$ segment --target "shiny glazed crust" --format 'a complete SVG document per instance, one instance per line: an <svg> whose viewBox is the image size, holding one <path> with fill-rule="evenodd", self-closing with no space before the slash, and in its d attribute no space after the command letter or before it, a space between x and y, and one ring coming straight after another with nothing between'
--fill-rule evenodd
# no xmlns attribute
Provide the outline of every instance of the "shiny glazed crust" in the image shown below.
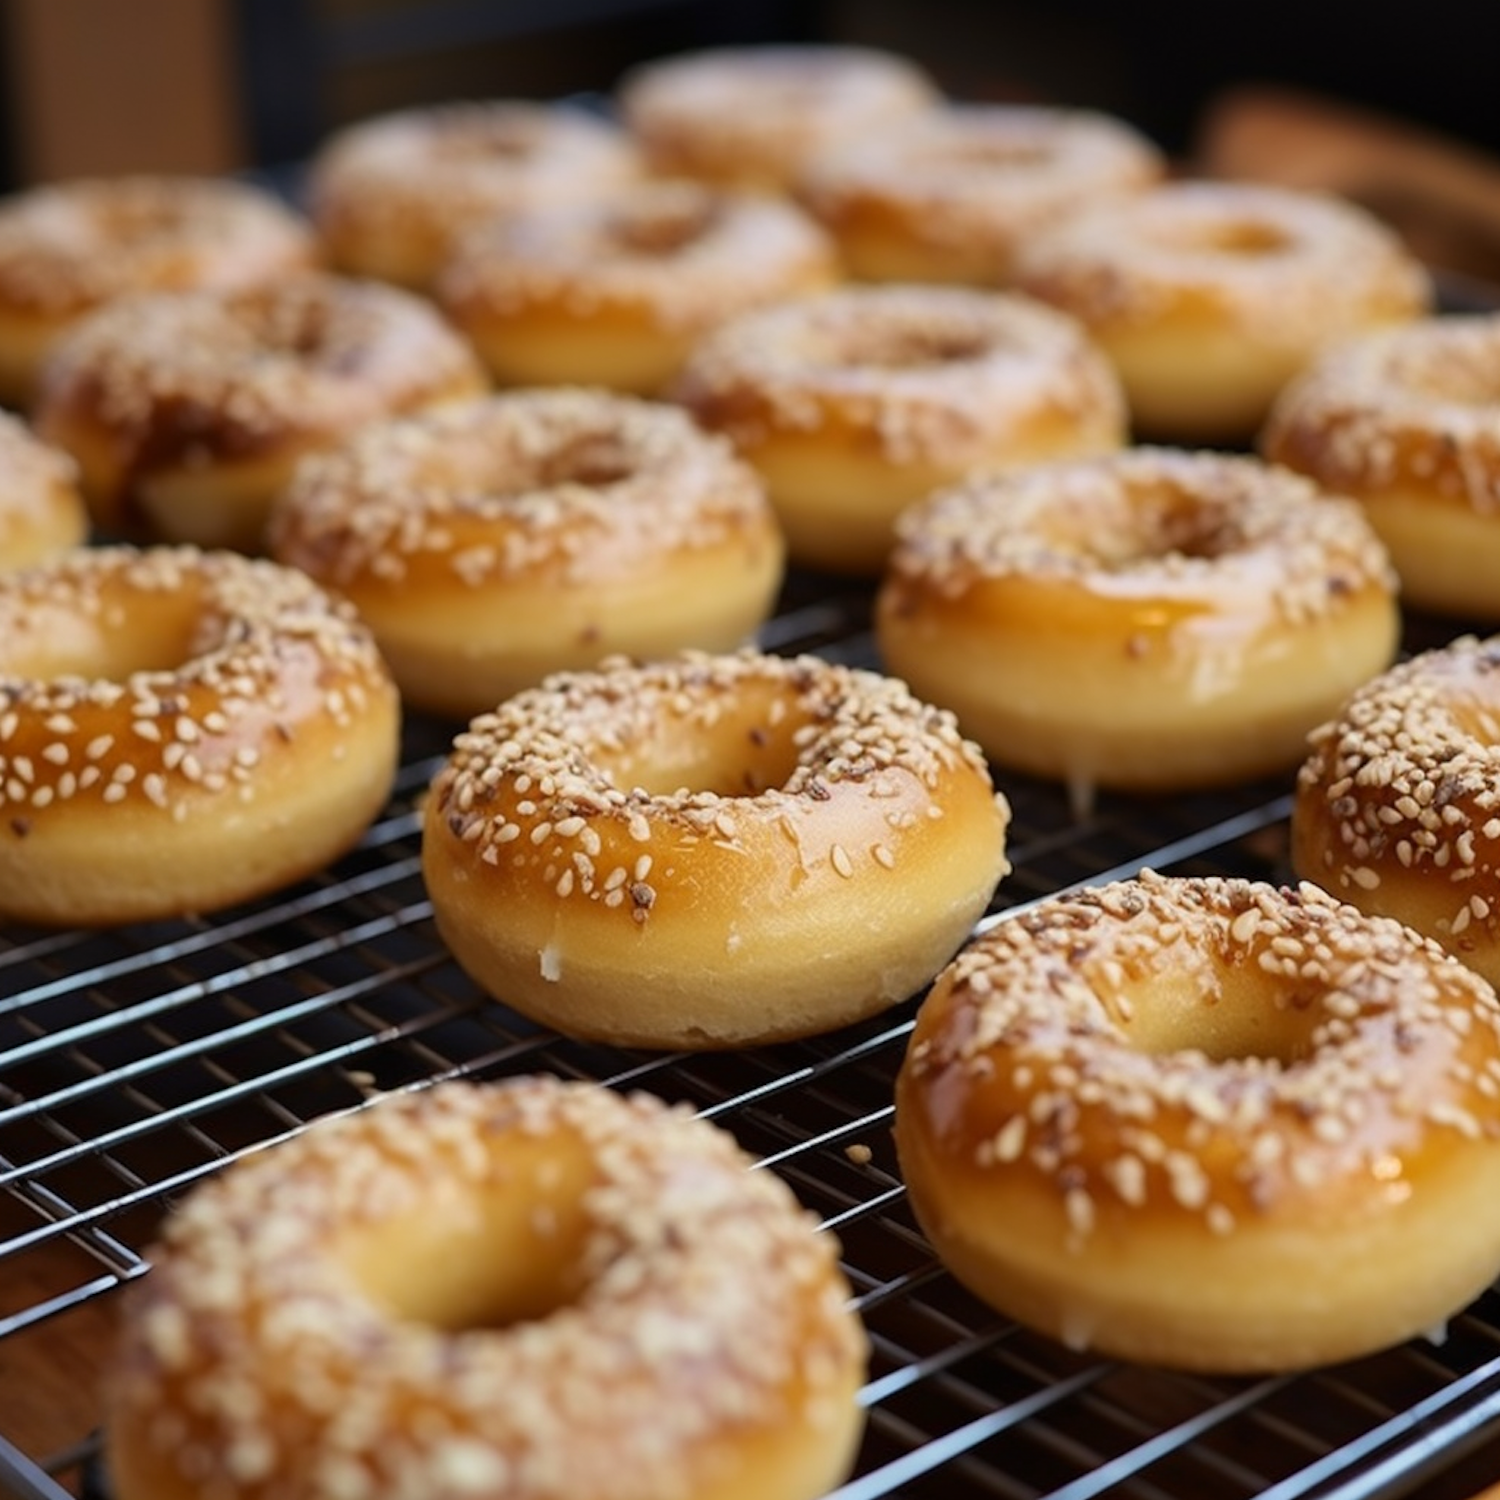
<svg viewBox="0 0 1500 1500"><path fill-rule="evenodd" d="M0 578L0 913L38 924L105 925L210 911L277 889L321 868L356 843L389 795L398 757L399 709L396 691L366 629L304 576L270 563L192 549L91 548Z"/></svg>
<svg viewBox="0 0 1500 1500"><path fill-rule="evenodd" d="M1430 278L1415 257L1381 221L1352 203L1334 197L1259 184L1177 179L1075 214L1034 238L1017 267L1014 285L1075 316L1112 359L1126 387L1136 436L1175 442L1247 442L1255 436L1278 392L1328 346L1351 335L1411 320L1430 312L1434 299Z"/></svg>
<svg viewBox="0 0 1500 1500"><path fill-rule="evenodd" d="M743 653L730 656L691 654L656 664L609 663L594 673L561 675L508 701L460 734L426 801L423 868L438 928L462 966L501 1002L569 1034L622 1044L692 1049L745 1045L829 1031L907 999L955 953L1008 867L1003 849L1010 808L994 791L982 758L956 731L950 716L918 702L896 681L810 657L788 659Z"/></svg>
<svg viewBox="0 0 1500 1500"><path fill-rule="evenodd" d="M470 339L500 385L585 384L650 395L661 391L706 331L739 311L831 287L841 278L838 258L831 242L806 214L782 199L726 193L693 183L644 183L605 200L537 207L467 236L436 281L433 294L457 327Z"/></svg>
<svg viewBox="0 0 1500 1500"><path fill-rule="evenodd" d="M1500 777L1495 764L1500 738L1500 640L1466 636L1441 649L1418 654L1359 687L1331 719L1315 731L1298 778L1292 818L1292 859L1298 874L1367 911L1394 916L1442 944L1493 983L1500 984Z"/></svg>
<svg viewBox="0 0 1500 1500"><path fill-rule="evenodd" d="M65 453L37 439L21 419L0 411L0 569L12 569L45 560L85 541L89 533L89 516L79 488L76 466Z"/></svg>
<svg viewBox="0 0 1500 1500"><path fill-rule="evenodd" d="M955 1274L999 1310L1072 1346L1140 1362L1219 1372L1283 1371L1353 1358L1441 1328L1500 1268L1500 1008L1488 983L1397 922L1366 916L1309 884L1292 890L1241 880L1152 876L1053 898L996 925L942 973L922 1007L897 1085L895 1127L900 1164L921 1226Z"/></svg>
<svg viewBox="0 0 1500 1500"><path fill-rule="evenodd" d="M1500 315L1439 316L1345 341L1321 357L1280 395L1260 436L1261 450L1269 457L1309 475L1324 488L1357 498L1387 546L1401 580L1403 600L1418 608L1471 620L1500 621Z"/></svg>
<svg viewBox="0 0 1500 1500"><path fill-rule="evenodd" d="M153 291L251 286L314 267L320 253L310 225L271 193L237 180L129 174L118 178L78 179L35 187L9 196L0 205L0 401L25 409L34 399L42 365L60 334L83 316L122 295Z"/></svg>
<svg viewBox="0 0 1500 1500"><path fill-rule="evenodd" d="M535 1076L489 1086L452 1082L383 1100L238 1161L184 1202L151 1252L152 1274L132 1289L106 1391L106 1453L118 1500L280 1497L284 1500L578 1500L815 1500L848 1474L864 1420L855 1397L865 1373L866 1343L838 1265L838 1246L771 1171L757 1170L724 1130L653 1098Z"/></svg>
<svg viewBox="0 0 1500 1500"><path fill-rule="evenodd" d="M975 470L1007 470L1050 458L1107 452L1125 441L1125 401L1112 369L1074 321L1028 299L964 287L851 286L740 315L703 339L669 392L706 427L724 433L765 478L795 563L865 576L880 572L891 548L895 516L912 501Z"/></svg>
<svg viewBox="0 0 1500 1500"><path fill-rule="evenodd" d="M874 48L850 45L791 44L710 48L646 62L626 73L616 94L620 115L653 170L661 176L681 176L754 191L777 193L789 190L804 163L827 148L893 122L913 120L942 101L935 82L909 59Z"/></svg>
<svg viewBox="0 0 1500 1500"><path fill-rule="evenodd" d="M176 542L259 551L271 502L303 455L337 444L365 422L482 392L489 384L474 352L426 301L395 288L315 272L247 290L150 294L105 306L65 335L49 364L34 416L38 434L74 455L95 525L114 539Z"/></svg>
<svg viewBox="0 0 1500 1500"><path fill-rule="evenodd" d="M1033 235L1062 216L1109 195L1135 191L1159 181L1167 170L1163 155L1147 138L1114 117L1092 111L1027 105L954 104L870 133L816 156L797 179L797 196L836 240L848 274L862 280L999 286L1009 282L1018 253Z"/></svg>
<svg viewBox="0 0 1500 1500"><path fill-rule="evenodd" d="M450 102L405 109L363 120L335 132L314 156L307 175L308 209L329 262L337 270L426 291L465 233L488 221L530 205L610 194L640 178L641 163L633 142L604 117L571 105L509 99Z"/></svg>
<svg viewBox="0 0 1500 1500"><path fill-rule="evenodd" d="M773 605L783 572L783 542L760 481L723 440L704 434L678 408L599 391L551 389L509 392L367 427L346 445L301 465L271 516L269 550L350 600L374 632L409 705L467 719L554 671L592 667L612 652L655 657L688 647L727 651L748 642Z"/></svg>
<svg viewBox="0 0 1500 1500"><path fill-rule="evenodd" d="M923 696L950 708L995 762L1068 782L1081 806L1099 786L1151 792L1223 784L1297 765L1309 730L1334 711L1353 687L1391 663L1400 637L1395 582L1384 550L1355 502L1323 495L1301 476L1237 455L1138 447L1090 460L1041 466L1009 477L978 479L939 493L908 511L876 602L876 634L884 663Z"/></svg>

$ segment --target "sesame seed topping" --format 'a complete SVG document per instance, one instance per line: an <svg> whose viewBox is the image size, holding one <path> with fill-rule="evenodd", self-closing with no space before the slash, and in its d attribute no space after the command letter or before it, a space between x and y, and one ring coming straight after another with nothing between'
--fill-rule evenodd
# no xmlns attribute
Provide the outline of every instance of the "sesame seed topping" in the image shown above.
<svg viewBox="0 0 1500 1500"><path fill-rule="evenodd" d="M1500 1061L1500 1002L1486 981L1401 923L1363 913L1308 883L1290 889L1225 877L1166 877L1147 870L1138 878L1047 899L982 932L943 972L921 1009L897 1097L902 1110L928 1080L942 1091L946 1137L984 1171L1027 1174L1050 1186L1074 1238L1106 1221L1123 1229L1133 1213L1174 1214L1226 1236L1303 1211L1309 1196L1424 1160L1429 1132L1500 1141L1500 1102L1476 1082Z"/></svg>
<svg viewBox="0 0 1500 1500"><path fill-rule="evenodd" d="M603 391L546 388L473 398L369 426L338 449L311 456L299 466L269 521L268 546L274 555L337 589L398 584L423 568L441 568L463 592L541 578L562 586L581 587L681 552L704 553L745 537L767 535L775 523L760 480L723 439L705 434L678 408Z"/></svg>
<svg viewBox="0 0 1500 1500"><path fill-rule="evenodd" d="M691 653L651 664L612 659L595 672L563 673L479 716L455 740L452 753L434 781L428 812L434 838L445 836L482 862L496 845L518 839L550 849L558 836L587 843L591 860L610 872L570 887L571 900L606 904L624 886L633 920L645 920L660 901L692 900L697 880L679 858L666 855L709 838L731 849L757 847L763 832L778 847L789 844L800 871L809 857L803 833L835 796L869 802L882 830L887 826L886 804L899 785L909 807L928 807L932 789L951 776L975 777L1007 821L1009 809L994 796L982 755L959 733L953 715L919 702L898 680L810 657L782 658L749 651L721 656ZM708 764L720 762L709 784L658 786L649 761L667 729L678 745L700 744ZM826 863L841 880L864 878L843 842L824 843ZM888 840L870 866L875 874L895 867L896 855ZM522 786L550 788L546 795L516 796ZM729 744L749 749L744 763L734 760Z"/></svg>
<svg viewBox="0 0 1500 1500"><path fill-rule="evenodd" d="M1003 293L939 286L853 285L739 314L700 341L671 392L699 421L743 447L755 447L766 433L815 431L835 422L865 434L890 465L937 464L952 474L985 464L1004 463L1028 445L1035 424L1063 424L1107 448L1123 430L1124 402L1113 370L1070 320L1041 305Z"/></svg>
<svg viewBox="0 0 1500 1500"><path fill-rule="evenodd" d="M838 1247L772 1172L756 1171L725 1131L648 1096L532 1077L494 1086L443 1084L410 1094L379 1097L351 1115L316 1123L295 1139L243 1159L194 1192L170 1220L126 1311L125 1348L108 1392L113 1421L135 1428L164 1410L182 1413L161 1460L216 1493L238 1475L264 1472L273 1488L294 1465L297 1482L352 1500L413 1500L482 1492L508 1474L539 1500L606 1492L678 1500L695 1491L701 1450L723 1426L777 1429L845 1423L867 1350L837 1265ZM557 1305L553 1311L454 1324L401 1311L408 1286L433 1286L436 1265L478 1256L469 1217L521 1200L516 1255L504 1256L479 1300L506 1298L505 1266L525 1255L556 1267ZM435 1253L366 1286L350 1264L377 1266L375 1249L412 1221L434 1225Z"/></svg>
<svg viewBox="0 0 1500 1500"><path fill-rule="evenodd" d="M1422 913L1431 898L1413 895L1412 880L1425 892L1451 892L1448 936L1464 935L1467 945L1494 943L1496 904L1481 893L1500 881L1500 827L1495 816L1500 784L1496 763L1500 740L1479 711L1500 693L1500 640L1465 636L1399 663L1355 690L1338 715L1314 731L1299 775L1293 823L1294 855L1299 872L1357 903L1376 898L1433 936L1442 936Z"/></svg>
<svg viewBox="0 0 1500 1500"><path fill-rule="evenodd" d="M957 600L991 580L1023 577L1076 582L1115 596L1125 588L1159 594L1168 600L1225 607L1229 598L1292 623L1327 617L1348 609L1350 599L1373 588L1393 594L1397 583L1386 552L1357 503L1322 494L1305 478L1245 456L1141 446L1100 457L1037 465L1013 474L975 478L938 492L908 509L899 520L891 571L893 583Z"/></svg>

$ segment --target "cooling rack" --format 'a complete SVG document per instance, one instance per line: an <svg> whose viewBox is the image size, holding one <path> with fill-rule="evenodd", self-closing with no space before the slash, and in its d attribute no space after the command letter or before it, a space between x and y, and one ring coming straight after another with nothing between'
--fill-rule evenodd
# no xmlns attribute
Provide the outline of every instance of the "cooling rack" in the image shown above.
<svg viewBox="0 0 1500 1500"><path fill-rule="evenodd" d="M836 1497L1130 1497L1395 1496L1451 1464L1500 1423L1500 1294L1489 1293L1452 1321L1445 1337L1292 1379L1216 1380L1134 1368L1071 1353L990 1313L943 1272L910 1216L890 1145L891 1089L918 999L832 1037L752 1051L679 1057L620 1051L564 1040L484 999L449 959L434 931L420 876L417 802L457 726L418 718L407 725L402 769L392 802L356 851L315 880L215 918L90 933L3 932L0 948L0 1488L26 1500L106 1494L95 1468L93 1389L116 1293L148 1269L143 1254L164 1209L194 1183L245 1151L371 1096L451 1076L490 1078L531 1070L650 1089L711 1116L785 1178L837 1235L873 1346L866 1436L856 1473ZM1057 787L1002 774L1014 811L1011 873L983 920L989 925L1062 888L1152 868L1284 879L1288 778L1209 795L1147 800L1106 797L1080 818ZM762 645L876 666L867 588L820 578L791 577ZM24 1452L13 1432L38 1411L55 1419L45 1452ZM1453 628L1413 622L1409 647L1447 640Z"/></svg>

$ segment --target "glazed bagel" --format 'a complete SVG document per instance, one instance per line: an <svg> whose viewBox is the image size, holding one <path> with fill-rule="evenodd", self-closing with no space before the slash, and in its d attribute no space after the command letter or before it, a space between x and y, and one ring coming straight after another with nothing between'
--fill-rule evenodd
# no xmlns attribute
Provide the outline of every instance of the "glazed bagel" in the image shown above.
<svg viewBox="0 0 1500 1500"><path fill-rule="evenodd" d="M1414 607L1473 620L1500 621L1500 419L1500 315L1439 316L1345 341L1325 353L1281 394L1259 439L1265 456L1310 475L1319 485L1357 498L1389 550L1401 582L1403 601Z"/></svg>
<svg viewBox="0 0 1500 1500"><path fill-rule="evenodd" d="M1112 368L1072 320L1026 298L978 289L893 285L851 286L742 314L705 337L669 392L703 425L726 435L763 476L787 537L789 556L800 565L853 574L876 575L890 552L895 518L906 505L976 470L1009 470L1043 460L1109 451L1125 441L1124 399Z"/></svg>
<svg viewBox="0 0 1500 1500"><path fill-rule="evenodd" d="M25 189L0 201L0 402L28 409L48 352L66 329L96 308L123 295L151 291L250 286L313 267L319 254L310 224L271 193L238 180L136 174L114 178L77 179Z"/></svg>
<svg viewBox="0 0 1500 1500"><path fill-rule="evenodd" d="M1102 202L1039 233L1021 255L1012 284L1076 317L1112 359L1125 385L1137 437L1182 443L1244 443L1254 438L1278 392L1330 345L1357 333L1403 323L1431 312L1434 294L1428 273L1392 231L1363 208L1335 197L1262 184L1177 180Z"/></svg>
<svg viewBox="0 0 1500 1500"><path fill-rule="evenodd" d="M788 192L803 164L824 149L890 123L909 121L941 102L940 90L924 69L908 58L867 46L810 43L747 45L707 48L649 60L625 72L615 92L619 115L652 170L661 176L693 178L721 186L771 193Z"/></svg>
<svg viewBox="0 0 1500 1500"><path fill-rule="evenodd" d="M723 440L704 434L678 408L611 393L560 388L509 392L366 427L343 447L305 461L274 509L267 538L270 553L351 600L375 634L409 705L467 719L553 671L588 668L612 652L654 657L687 647L725 651L747 643L769 612L782 579L784 544L760 481Z"/></svg>
<svg viewBox="0 0 1500 1500"><path fill-rule="evenodd" d="M876 604L876 635L883 663L927 699L953 709L962 727L998 763L1069 783L1078 807L1087 808L1096 787L1156 792L1223 784L1297 765L1308 734L1359 683L1391 663L1400 638L1395 582L1384 550L1355 502L1323 495L1300 475L1239 455L1134 446L1096 459L1039 466L1017 475L977 479L933 496L907 511Z"/></svg>
<svg viewBox="0 0 1500 1500"><path fill-rule="evenodd" d="M606 117L570 104L504 99L414 106L361 120L335 131L311 158L306 185L308 211L330 265L348 275L380 279L424 292L467 231L532 204L611 194L639 180L643 168L634 143Z"/></svg>
<svg viewBox="0 0 1500 1500"><path fill-rule="evenodd" d="M177 542L258 552L271 505L301 456L337 443L368 421L483 392L489 384L474 352L426 301L393 287L312 273L249 289L149 294L111 303L81 322L61 340L47 366L35 413L36 431L79 461L82 489L97 527L116 540Z"/></svg>
<svg viewBox="0 0 1500 1500"><path fill-rule="evenodd" d="M573 1036L627 1045L693 1050L765 1043L832 1030L910 997L953 955L1008 867L1004 851L1009 814L976 749L958 736L950 716L919 703L896 681L809 657L790 659L743 653L718 657L690 654L653 664L610 662L593 673L560 675L480 716L457 739L426 800L422 866L437 926L459 963L482 988L515 1010Z"/></svg>
<svg viewBox="0 0 1500 1500"><path fill-rule="evenodd" d="M80 491L76 466L65 453L39 440L21 419L0 411L0 571L40 562L88 539L89 516Z"/></svg>
<svg viewBox="0 0 1500 1500"><path fill-rule="evenodd" d="M490 1086L453 1082L379 1100L356 1114L316 1121L299 1136L241 1159L188 1197L151 1251L152 1273L132 1288L105 1393L106 1462L117 1500L359 1496L510 1500L813 1500L847 1475L864 1421L857 1397L867 1346L838 1263L838 1247L774 1174L753 1166L726 1131L651 1097L534 1076Z"/></svg>
<svg viewBox="0 0 1500 1500"><path fill-rule="evenodd" d="M691 182L645 183L618 197L577 204L549 205L513 215L464 238L437 279L433 295L458 329L467 336L501 385L585 384L649 395L660 392L707 330L739 311L834 286L841 272L833 244L806 214L784 199L728 193Z"/></svg>
<svg viewBox="0 0 1500 1500"><path fill-rule="evenodd" d="M0 915L43 925L97 926L207 912L272 891L323 868L357 842L390 793L398 757L399 707L396 691L366 628L301 574L265 561L185 548L75 548L56 559L0 578Z"/></svg>
<svg viewBox="0 0 1500 1500"><path fill-rule="evenodd" d="M1491 981L1500 985L1500 842L1500 640L1466 636L1401 662L1353 691L1339 711L1313 733L1297 783L1292 819L1291 855L1297 873L1366 911L1393 916L1436 940Z"/></svg>
<svg viewBox="0 0 1500 1500"><path fill-rule="evenodd" d="M1491 986L1400 923L1368 916L1308 885L1288 890L1249 880L1147 876L1051 899L996 925L943 971L923 1005L895 1088L898 1157L920 1225L955 1276L1000 1311L1071 1346L1138 1362L1225 1373L1285 1371L1354 1358L1423 1334L1440 1337L1444 1322L1479 1294L1500 1270L1500 1013Z"/></svg>
<svg viewBox="0 0 1500 1500"><path fill-rule="evenodd" d="M1162 151L1132 127L1107 114L1086 110L1011 104L955 104L856 138L813 159L796 182L798 197L835 240L849 275L863 280L996 286L1008 283L1018 252L1039 230L1081 206L1157 183L1166 173Z"/></svg>

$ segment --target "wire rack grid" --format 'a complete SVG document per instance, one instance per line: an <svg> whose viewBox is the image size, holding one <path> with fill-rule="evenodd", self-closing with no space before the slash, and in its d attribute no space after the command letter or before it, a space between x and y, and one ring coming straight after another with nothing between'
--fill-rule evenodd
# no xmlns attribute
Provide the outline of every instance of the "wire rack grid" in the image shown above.
<svg viewBox="0 0 1500 1500"><path fill-rule="evenodd" d="M563 1039L485 999L454 965L434 932L420 872L417 803L456 726L414 719L393 800L357 850L315 880L213 919L141 925L107 932L0 933L0 1489L26 1500L107 1494L96 1463L94 1390L118 1290L148 1270L144 1254L165 1209L196 1182L245 1151L382 1092L458 1076L490 1078L531 1070L649 1089L714 1118L785 1179L837 1235L873 1347L865 1437L856 1471L836 1500L912 1497L1085 1500L1089 1497L1373 1497L1402 1494L1467 1453L1500 1422L1500 1300L1490 1292L1452 1321L1445 1337L1297 1377L1227 1381L1134 1368L1070 1352L995 1315L946 1275L910 1217L890 1142L892 1084L919 999L832 1036L755 1051L681 1056L624 1052ZM1284 879L1288 778L1205 795L1146 800L1106 797L1080 818L1057 786L999 774L1014 810L1009 874L983 922L996 922L1057 890L1152 868ZM794 576L761 640L766 648L877 666L866 586ZM44 1451L22 1451L14 1423L48 1428Z"/></svg>

